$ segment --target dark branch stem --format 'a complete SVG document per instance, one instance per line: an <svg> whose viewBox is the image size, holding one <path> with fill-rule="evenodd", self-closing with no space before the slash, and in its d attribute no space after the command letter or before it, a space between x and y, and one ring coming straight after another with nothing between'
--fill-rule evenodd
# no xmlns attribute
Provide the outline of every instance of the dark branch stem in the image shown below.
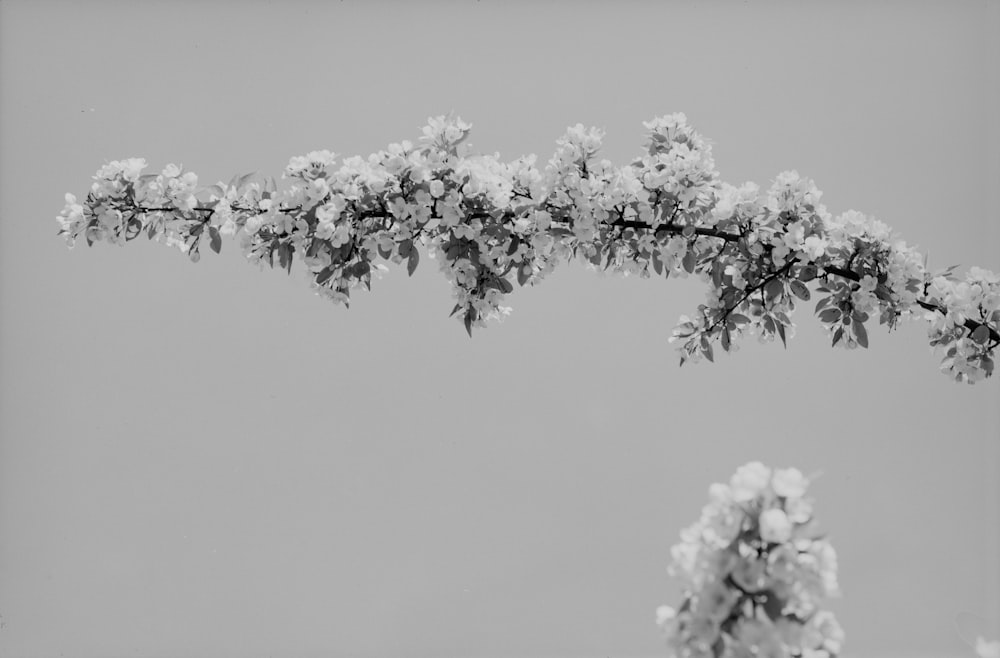
<svg viewBox="0 0 1000 658"><path fill-rule="evenodd" d="M652 231L656 234L665 233L673 235L683 235L686 230L689 235L695 235L716 238L730 243L741 239L741 235L706 227L678 226L673 223L676 208L669 221L655 226L636 220L627 220L621 217L606 224L618 227ZM826 265L821 268L828 273L849 280L857 282L861 280L861 276L852 270L835 266ZM1000 344L1000 333L996 330L972 319L965 319L964 326L971 332L982 326L987 326L992 343ZM363 211L356 214L359 220L374 218L393 218L392 213L385 211ZM150 207L134 206L135 211L144 213L178 211L173 207ZM917 304L924 309L945 315L948 311L937 305L918 299ZM788 271L793 261L768 277L751 291L756 290L774 278ZM278 212L291 215L302 211L301 207L279 208ZM488 213L474 212L466 216L471 219L484 219L493 217ZM203 221L208 221L216 209L196 207L193 211L210 213ZM712 328L725 321L736 307L729 309L721 320L713 323ZM254 209L233 206L234 211L250 212ZM430 217L434 219L443 218L436 211L436 206ZM569 223L564 220L552 220L557 223ZM512 218L514 213L507 212L507 218ZM740 303L748 298L747 294Z"/></svg>

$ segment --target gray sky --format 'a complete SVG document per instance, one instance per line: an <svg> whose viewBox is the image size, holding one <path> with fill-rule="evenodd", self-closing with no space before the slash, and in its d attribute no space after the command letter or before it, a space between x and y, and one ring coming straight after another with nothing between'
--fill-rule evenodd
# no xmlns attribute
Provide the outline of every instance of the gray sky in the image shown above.
<svg viewBox="0 0 1000 658"><path fill-rule="evenodd" d="M489 1L456 3L1 3L0 20L0 652L5 656L327 656L618 657L663 655L653 609L679 596L665 572L669 548L707 500L707 487L750 459L824 473L811 488L839 556L843 599L835 604L851 657L970 655L951 623L960 610L1000 619L1000 412L997 381L960 387L939 374L921 323L872 333L871 350L834 351L806 308L789 348L747 342L738 354L681 369L667 337L679 315L693 311L704 295L697 282L614 278L566 265L539 287L514 292L510 319L469 339L450 312L449 286L427 259L411 280L397 268L345 310L313 296L302 273L261 272L245 264L234 242L196 264L158 243L65 249L54 220L68 191L83 197L95 169L112 158L145 157L155 172L172 161L198 173L205 184L255 170L277 177L291 156L322 148L363 156L401 139L416 139L427 116L454 110L474 125L471 140L480 152L548 157L566 126L579 122L607 129L605 156L621 164L640 152L644 119L680 110L710 139L723 180L763 185L785 168L815 179L834 215L851 208L874 215L929 253L932 268L958 264L1000 270L995 187L1000 171L996 61L997 5L986 2L890 3L520 3Z"/></svg>

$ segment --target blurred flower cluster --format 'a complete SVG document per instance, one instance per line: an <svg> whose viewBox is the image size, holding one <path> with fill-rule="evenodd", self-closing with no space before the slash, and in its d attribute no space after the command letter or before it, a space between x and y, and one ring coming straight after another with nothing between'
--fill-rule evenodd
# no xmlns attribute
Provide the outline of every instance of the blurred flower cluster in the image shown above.
<svg viewBox="0 0 1000 658"><path fill-rule="evenodd" d="M669 573L680 582L684 600L678 609L662 605L657 611L657 622L664 633L673 658L832 658L840 652L844 637L838 622L823 604L838 593L836 553L819 532L813 516L812 501L804 495L810 481L794 468L772 470L757 461L740 467L727 484L714 484L709 489L710 501L695 524L681 532L681 542L672 547Z"/></svg>
<svg viewBox="0 0 1000 658"><path fill-rule="evenodd" d="M467 139L472 126L455 116L432 117L416 144L405 140L369 156L342 158L327 149L292 158L284 172L287 186L254 174L199 189L197 176L171 163L158 174L142 175L147 162L134 158L102 166L84 202L69 194L58 222L70 246L78 239L123 244L143 233L177 247L196 262L204 240L217 252L223 236L237 236L248 260L290 270L295 259L304 265L318 294L348 304L352 289L366 287L392 261L414 273L422 253L434 259L452 287L455 315L468 331L509 314L506 299L516 285L537 284L561 262L577 258L591 268L644 277L697 276L708 285L707 298L692 317L682 317L672 336L684 361L714 360L714 346L733 351L744 334L784 342L796 329L791 318L796 306L821 293L814 309L836 347L868 347L868 323L875 318L892 330L900 318L922 318L929 322L931 345L942 352L942 370L958 381L974 382L992 375L994 350L1000 345L1000 283L997 275L974 267L963 280L949 272L928 272L922 255L893 236L887 225L852 210L833 217L820 202L822 195L813 181L793 171L780 172L767 192L750 182L737 187L721 182L708 143L679 112L644 123L648 132L642 155L623 167L598 157L604 132L577 124L557 141L554 156L540 169L533 154L507 163L496 155L472 155Z"/></svg>

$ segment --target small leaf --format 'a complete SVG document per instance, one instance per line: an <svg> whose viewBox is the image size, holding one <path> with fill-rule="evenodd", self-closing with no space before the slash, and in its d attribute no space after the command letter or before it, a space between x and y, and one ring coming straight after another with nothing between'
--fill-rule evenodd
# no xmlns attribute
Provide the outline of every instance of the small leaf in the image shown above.
<svg viewBox="0 0 1000 658"><path fill-rule="evenodd" d="M811 294L808 288L805 284L798 280L793 279L790 283L791 292L804 301L809 301Z"/></svg>
<svg viewBox="0 0 1000 658"><path fill-rule="evenodd" d="M654 270L657 275L662 275L663 271L663 264L661 258L660 260L659 251L653 251L651 258L652 263Z"/></svg>
<svg viewBox="0 0 1000 658"><path fill-rule="evenodd" d="M828 308L819 313L820 320L825 323L833 323L839 321L841 318L841 313L839 309L835 308Z"/></svg>
<svg viewBox="0 0 1000 658"><path fill-rule="evenodd" d="M237 189L241 188L255 177L257 172L253 172L240 177L239 177L236 183L236 187Z"/></svg>
<svg viewBox="0 0 1000 658"><path fill-rule="evenodd" d="M773 299L779 297L784 293L784 284L780 279L776 278L769 281L764 288L765 293L768 299Z"/></svg>
<svg viewBox="0 0 1000 658"><path fill-rule="evenodd" d="M290 243L281 243L278 249L279 265L282 269L286 269L290 273L292 262L292 257L293 249Z"/></svg>
<svg viewBox="0 0 1000 658"><path fill-rule="evenodd" d="M772 620L776 620L780 618L785 604L780 597L773 592L769 592L763 604L763 608L768 617Z"/></svg>
<svg viewBox="0 0 1000 658"><path fill-rule="evenodd" d="M723 329L721 337L721 344L724 350L724 351L728 352L730 348L731 342L731 337L729 329Z"/></svg>
<svg viewBox="0 0 1000 658"><path fill-rule="evenodd" d="M464 325L467 332L470 338L472 337L472 326L473 318L471 309L466 312L464 319Z"/></svg>
<svg viewBox="0 0 1000 658"><path fill-rule="evenodd" d="M407 265L407 271L409 276L412 276L416 269L419 263L419 249L413 248L409 253Z"/></svg>
<svg viewBox="0 0 1000 658"><path fill-rule="evenodd" d="M326 267L316 274L315 278L315 282L319 285L323 284L331 278L335 271L332 266Z"/></svg>
<svg viewBox="0 0 1000 658"><path fill-rule="evenodd" d="M836 345L842 338L844 333L842 327L839 327L834 333L832 342L832 346L836 346Z"/></svg>
<svg viewBox="0 0 1000 658"><path fill-rule="evenodd" d="M979 325L971 334L971 339L978 344L982 345L986 343L990 336L989 328L985 325Z"/></svg>
<svg viewBox="0 0 1000 658"><path fill-rule="evenodd" d="M693 273L695 268L696 263L696 259L693 251L688 250L686 253L682 261L682 265L686 272Z"/></svg>
<svg viewBox="0 0 1000 658"><path fill-rule="evenodd" d="M520 238L516 235L512 235L510 244L506 252L508 256L512 256L517 251L520 244Z"/></svg>
<svg viewBox="0 0 1000 658"><path fill-rule="evenodd" d="M868 348L868 338L867 331L863 323L855 320L853 323L853 332L859 345L864 348Z"/></svg>
<svg viewBox="0 0 1000 658"><path fill-rule="evenodd" d="M714 358L713 349L711 344L708 340L707 336L702 335L700 343L701 345L701 350L704 355L710 362L714 362Z"/></svg>
<svg viewBox="0 0 1000 658"><path fill-rule="evenodd" d="M500 278L498 281L501 291L505 294L510 294L513 290L513 286L510 281L504 278Z"/></svg>
<svg viewBox="0 0 1000 658"><path fill-rule="evenodd" d="M812 280L816 278L817 274L817 268L812 265L808 265L801 268L798 273L798 280L802 282L807 282Z"/></svg>
<svg viewBox="0 0 1000 658"><path fill-rule="evenodd" d="M786 336L785 331L784 325L779 322L776 325L777 332L782 342L784 347L787 348Z"/></svg>
<svg viewBox="0 0 1000 658"><path fill-rule="evenodd" d="M213 225L209 226L210 244L211 249L216 253L220 253L222 241L218 228Z"/></svg>
<svg viewBox="0 0 1000 658"><path fill-rule="evenodd" d="M353 265L353 274L355 277L360 279L369 275L371 270L370 263L366 260L362 260Z"/></svg>

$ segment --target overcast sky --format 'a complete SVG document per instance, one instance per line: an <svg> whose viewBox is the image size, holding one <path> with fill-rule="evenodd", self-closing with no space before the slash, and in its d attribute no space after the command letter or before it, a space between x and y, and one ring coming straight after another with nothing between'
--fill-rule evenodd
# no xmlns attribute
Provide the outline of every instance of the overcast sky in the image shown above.
<svg viewBox="0 0 1000 658"><path fill-rule="evenodd" d="M839 553L843 599L835 604L851 658L970 656L952 622L959 612L1000 619L1000 383L960 386L939 374L921 322L871 334L871 350L835 351L806 308L788 348L747 342L739 353L682 369L667 338L679 315L693 311L705 293L696 281L620 279L566 264L539 287L516 290L509 319L470 338L453 318L448 284L427 259L411 280L397 268L345 310L312 295L303 272L257 271L230 241L196 265L160 243L66 249L54 222L67 191L84 197L96 169L113 158L146 157L153 171L178 162L210 183L254 170L278 177L290 157L318 149L365 155L402 139L416 139L428 116L454 110L473 125L473 146L509 159L534 151L544 163L566 126L580 122L606 129L605 156L622 164L640 152L645 119L681 110L712 142L723 181L768 184L785 168L815 179L831 213L855 209L874 215L929 253L931 267L979 265L999 272L998 5L987 2L778 3L744 2L181 3L7 2L0 3L0 652L13 658L126 656L631 657L664 655L653 610L679 597L666 572L670 547L707 501L707 487L751 459L823 473L813 486L818 516Z"/></svg>

